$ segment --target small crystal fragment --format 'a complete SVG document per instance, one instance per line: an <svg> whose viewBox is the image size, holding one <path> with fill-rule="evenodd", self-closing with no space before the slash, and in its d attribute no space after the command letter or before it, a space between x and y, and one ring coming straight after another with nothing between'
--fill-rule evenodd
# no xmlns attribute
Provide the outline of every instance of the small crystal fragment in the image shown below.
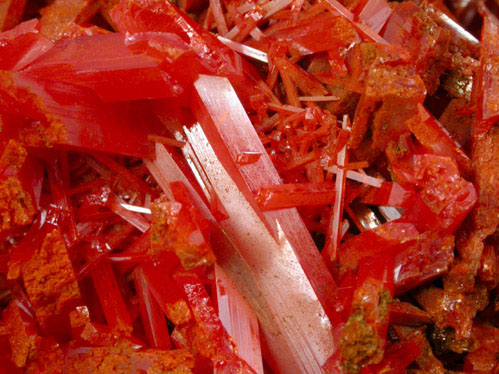
<svg viewBox="0 0 499 374"><path fill-rule="evenodd" d="M324 205L333 203L335 194L334 189L334 185L330 183L317 184L288 184L278 185L260 189L257 194L256 199L263 210L268 210L279 209L302 206Z"/></svg>
<svg viewBox="0 0 499 374"><path fill-rule="evenodd" d="M243 151L237 158L236 162L241 165L251 164L257 162L261 155L261 153L259 152Z"/></svg>

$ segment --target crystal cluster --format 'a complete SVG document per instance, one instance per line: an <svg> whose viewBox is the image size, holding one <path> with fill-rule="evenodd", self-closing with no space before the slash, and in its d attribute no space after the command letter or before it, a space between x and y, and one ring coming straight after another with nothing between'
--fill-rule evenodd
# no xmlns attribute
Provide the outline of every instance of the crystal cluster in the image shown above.
<svg viewBox="0 0 499 374"><path fill-rule="evenodd" d="M2 0L0 10L0 371L11 374L115 373L224 374L423 374L489 374L499 373L499 235L499 7L492 1L276 0Z"/></svg>

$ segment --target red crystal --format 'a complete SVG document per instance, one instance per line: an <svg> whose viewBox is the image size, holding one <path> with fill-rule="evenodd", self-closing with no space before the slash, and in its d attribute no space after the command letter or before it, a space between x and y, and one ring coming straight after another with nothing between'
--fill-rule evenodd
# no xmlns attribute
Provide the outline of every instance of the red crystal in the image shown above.
<svg viewBox="0 0 499 374"><path fill-rule="evenodd" d="M186 296L194 318L203 332L204 337L213 349L214 351L210 353L210 359L215 363L215 369L221 368L224 373L238 372L245 373L254 373L247 363L237 357L234 351L234 347L229 337L210 302L210 298L203 285L195 275L189 274L177 274L175 280Z"/></svg>
<svg viewBox="0 0 499 374"><path fill-rule="evenodd" d="M261 354L259 330L257 318L243 297L239 293L233 284L220 266L215 265L215 278L217 295L216 297L217 307L220 319L225 328L234 340L239 352L239 356L248 363L255 373L262 374L264 372Z"/></svg>
<svg viewBox="0 0 499 374"><path fill-rule="evenodd" d="M459 4L453 1L387 3L383 0L181 0L175 3L153 0L55 0L46 4L33 0L2 0L0 6L0 239L0 371L12 373L149 372L220 374L255 373L366 374L373 373L489 373L497 371L497 263L496 234L499 221L497 95L498 23L493 3Z"/></svg>
<svg viewBox="0 0 499 374"><path fill-rule="evenodd" d="M381 187L368 187L363 193L361 197L361 202L366 204L377 205L384 205L405 208L409 208L412 204L413 200L415 197L415 192L411 187L391 182L383 182Z"/></svg>
<svg viewBox="0 0 499 374"><path fill-rule="evenodd" d="M476 137L482 135L492 128L499 118L499 105L497 101L497 97L499 90L499 71L497 70L499 55L499 22L491 16L484 17L484 24L482 30L482 41L481 48L480 69L477 78L477 89L478 93L477 102L477 116L474 128L474 133Z"/></svg>
<svg viewBox="0 0 499 374"><path fill-rule="evenodd" d="M144 272L141 267L137 267L134 272L134 279L137 292L140 299L140 308L141 318L143 319L144 327L146 331L146 335L150 345L155 348L170 349L171 347L166 321L157 301L153 297L151 292L144 277Z"/></svg>
<svg viewBox="0 0 499 374"><path fill-rule="evenodd" d="M151 232L151 248L150 253L152 257L157 257L164 250L174 251L180 260L182 265L187 271L199 266L211 266L216 260L215 256L209 243L209 224L195 207L189 195L187 188L179 181L169 184L176 202L172 203L161 200L152 204L152 210L153 220Z"/></svg>
<svg viewBox="0 0 499 374"><path fill-rule="evenodd" d="M38 20L34 19L22 23L10 30L1 34L0 37L1 42L0 46L0 50L2 54L2 59L0 63L1 70L10 70L19 71L43 54L53 46L53 43L40 33L40 24Z"/></svg>
<svg viewBox="0 0 499 374"><path fill-rule="evenodd" d="M476 202L477 198L476 191L472 183L467 181L460 177L455 163L450 158L435 156L426 154L421 156L414 156L416 179L420 180L423 188L413 205L406 213L406 217L415 222L418 227L423 230L428 230L435 227L439 227L443 230L449 232L453 232L462 222Z"/></svg>
<svg viewBox="0 0 499 374"><path fill-rule="evenodd" d="M262 210L268 210L288 208L302 206L325 205L333 202L335 194L334 189L334 185L330 183L325 183L321 184L294 184L278 185L260 189L257 194L256 198Z"/></svg>
<svg viewBox="0 0 499 374"><path fill-rule="evenodd" d="M293 238L293 242L287 240L284 229L277 227L277 241L261 218L263 214L254 209L224 169L213 150L207 147L208 142L198 125L188 132L188 138L207 174L214 185L229 217L220 223L232 242L236 243L242 256L243 261L249 265L250 274L245 275L247 282L255 278L255 270L273 263L273 273L257 272L260 279L257 284L258 288L249 293L253 296L247 300L252 303L253 310L258 310L263 333L267 336L273 336L272 340L266 339L268 345L276 366L282 370L300 370L299 367L310 367L316 372L320 372L320 367L327 359L329 352L322 349L329 347L332 336L328 327L312 328L313 324L299 326L308 330L298 334L295 328L282 324L282 319L278 316L284 313L290 318L297 321L305 314L308 320L316 320L319 326L324 323L329 326L327 317L295 254L291 243L299 243L297 238ZM282 349L286 346L294 347L302 341L304 336L316 349L306 349L312 356L304 355L294 356L289 349ZM275 256L283 251L290 262L286 266ZM284 294L288 295L283 299L280 295L277 307L275 296ZM248 229L252 229L249 235L256 241L248 241ZM270 275L275 281L263 280ZM247 226L247 217L250 217L252 224ZM316 280L321 281L315 272ZM310 303L304 300L317 300ZM297 303L302 306L296 309ZM240 214L244 207L244 215Z"/></svg>
<svg viewBox="0 0 499 374"><path fill-rule="evenodd" d="M17 23L21 20L26 2L26 0L6 0L0 7L0 31L8 30L17 25Z"/></svg>
<svg viewBox="0 0 499 374"><path fill-rule="evenodd" d="M53 48L24 69L23 73L31 77L44 80L52 80L91 88L104 102L124 101L159 98L179 95L182 91L181 86L166 72L160 69L161 59L153 58L143 54L134 53L128 46L132 42L128 36L114 33L100 35L80 37L72 40L63 40L55 43ZM137 77L133 80L127 79L132 75ZM179 50L180 55L183 50Z"/></svg>
<svg viewBox="0 0 499 374"><path fill-rule="evenodd" d="M414 225L410 223L393 221L382 225L372 230L369 230L346 241L340 247L338 253L338 261L346 269L356 269L358 265L358 261L362 258L368 256L378 256L382 253L388 253L391 251L399 252L417 241L419 233Z"/></svg>
<svg viewBox="0 0 499 374"><path fill-rule="evenodd" d="M417 326L422 324L431 323L431 317L427 313L411 304L406 302L395 301L390 304L390 322L395 324L413 326L413 325Z"/></svg>

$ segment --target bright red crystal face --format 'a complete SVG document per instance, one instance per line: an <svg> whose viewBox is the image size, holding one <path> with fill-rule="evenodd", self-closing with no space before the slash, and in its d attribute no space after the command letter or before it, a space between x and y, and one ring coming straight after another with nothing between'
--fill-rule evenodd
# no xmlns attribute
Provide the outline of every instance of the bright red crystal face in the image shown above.
<svg viewBox="0 0 499 374"><path fill-rule="evenodd" d="M20 70L50 49L54 45L49 39L40 32L40 25L38 20L33 19L22 23L7 32L2 33L1 41L2 40L0 49L2 53L2 60L1 65L2 70Z"/></svg>
<svg viewBox="0 0 499 374"><path fill-rule="evenodd" d="M226 374L347 374L496 373L499 337L497 288L499 283L497 228L499 224L499 22L493 2L389 2L382 0L135 0L0 0L0 371L16 374L113 373Z"/></svg>
<svg viewBox="0 0 499 374"><path fill-rule="evenodd" d="M53 80L90 88L105 102L140 100L176 96L182 93L182 87L168 73L160 69L161 59L150 57L144 54L135 54L128 46L129 41L126 36L114 33L58 41L54 47L23 70L26 75L45 80ZM180 50L177 54L183 54Z"/></svg>

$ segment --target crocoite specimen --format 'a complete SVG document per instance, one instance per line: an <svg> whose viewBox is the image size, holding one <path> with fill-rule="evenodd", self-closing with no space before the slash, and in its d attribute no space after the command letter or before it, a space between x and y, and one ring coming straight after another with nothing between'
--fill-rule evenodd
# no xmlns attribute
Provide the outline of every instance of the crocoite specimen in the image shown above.
<svg viewBox="0 0 499 374"><path fill-rule="evenodd" d="M382 0L181 0L172 2L164 0L3 0L0 9L0 372L36 374L89 373L263 374L496 373L499 338L497 321L499 186L499 22L492 3L386 1Z"/></svg>

